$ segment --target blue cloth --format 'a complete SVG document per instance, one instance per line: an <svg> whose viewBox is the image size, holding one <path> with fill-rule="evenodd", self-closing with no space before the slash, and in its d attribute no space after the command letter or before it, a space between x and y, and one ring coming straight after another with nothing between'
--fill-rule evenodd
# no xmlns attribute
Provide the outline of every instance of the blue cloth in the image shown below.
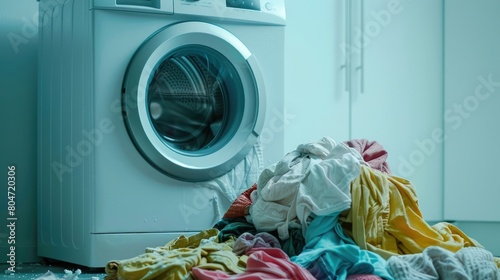
<svg viewBox="0 0 500 280"><path fill-rule="evenodd" d="M359 274L369 274L376 275L384 279L393 280L393 278L389 271L387 263L382 257L372 252L359 248L350 237L345 234L341 226L338 222L338 213L332 215L315 217L307 229L305 238L306 244L302 253L295 257L292 257L291 260L306 268L318 279L346 279L348 275Z"/></svg>

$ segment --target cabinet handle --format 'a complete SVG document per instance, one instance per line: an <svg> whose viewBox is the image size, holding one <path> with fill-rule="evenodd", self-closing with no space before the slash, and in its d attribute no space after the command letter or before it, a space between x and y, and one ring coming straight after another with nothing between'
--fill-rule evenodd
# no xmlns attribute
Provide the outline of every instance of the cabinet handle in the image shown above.
<svg viewBox="0 0 500 280"><path fill-rule="evenodd" d="M344 17L345 15L344 24L344 44L341 44L343 55L344 53L344 62L340 67L341 70L344 70L344 87L346 92L349 92L348 73L349 71L348 58L350 50L349 31L349 17L348 0L344 0Z"/></svg>
<svg viewBox="0 0 500 280"><path fill-rule="evenodd" d="M351 53L351 2L350 0L344 0L345 6L345 56L344 61L345 75L345 89L349 94L351 89L351 87L350 89L351 78L351 61L350 57Z"/></svg>
<svg viewBox="0 0 500 280"><path fill-rule="evenodd" d="M360 93L364 93L364 41L364 0L360 0L360 29L361 34L360 39L360 63L356 70L361 72L359 74L360 78Z"/></svg>

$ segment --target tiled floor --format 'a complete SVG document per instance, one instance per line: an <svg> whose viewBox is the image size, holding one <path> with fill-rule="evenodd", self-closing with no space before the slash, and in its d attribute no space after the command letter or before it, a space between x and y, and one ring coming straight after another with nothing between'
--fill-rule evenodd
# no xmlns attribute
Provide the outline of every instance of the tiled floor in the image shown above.
<svg viewBox="0 0 500 280"><path fill-rule="evenodd" d="M79 268L81 272L77 279L80 280L93 280L97 279L102 280L107 275L104 273L104 269L90 269L88 268L75 266L74 264L60 263L41 264L37 263L32 263L28 264L17 264L15 268L16 272L11 275L7 269L10 267L6 264L0 264L0 279L36 279L44 275L47 271L51 271L55 275L56 279L72 279L66 274L65 270L71 271L73 274Z"/></svg>

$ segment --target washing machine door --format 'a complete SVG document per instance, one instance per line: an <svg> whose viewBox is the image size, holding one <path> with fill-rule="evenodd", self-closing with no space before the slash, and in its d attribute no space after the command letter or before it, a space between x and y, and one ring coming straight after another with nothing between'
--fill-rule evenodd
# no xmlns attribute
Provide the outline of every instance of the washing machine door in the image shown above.
<svg viewBox="0 0 500 280"><path fill-rule="evenodd" d="M128 67L123 86L122 93L123 116L130 136L138 150L148 162L162 172L174 178L189 181L203 181L212 179L224 174L230 170L244 158L255 143L263 125L265 111L264 84L261 72L254 57L242 42L228 31L211 24L199 22L185 22L169 26L154 34L137 50Z"/></svg>

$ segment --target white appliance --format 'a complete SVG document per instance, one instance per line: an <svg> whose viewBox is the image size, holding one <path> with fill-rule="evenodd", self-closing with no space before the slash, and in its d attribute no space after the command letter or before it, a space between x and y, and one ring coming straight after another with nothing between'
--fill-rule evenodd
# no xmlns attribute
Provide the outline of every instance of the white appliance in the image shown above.
<svg viewBox="0 0 500 280"><path fill-rule="evenodd" d="M264 159L264 166L278 161L283 157L284 101L284 36L285 14L284 0L40 0L39 38L38 205L38 254L43 257L94 267L104 267L108 261L133 257L144 252L144 248L162 245L182 234L188 235L212 227L231 204L225 192L209 186L223 182L224 175L241 176L235 168L252 152ZM249 186L227 186L245 190Z"/></svg>

